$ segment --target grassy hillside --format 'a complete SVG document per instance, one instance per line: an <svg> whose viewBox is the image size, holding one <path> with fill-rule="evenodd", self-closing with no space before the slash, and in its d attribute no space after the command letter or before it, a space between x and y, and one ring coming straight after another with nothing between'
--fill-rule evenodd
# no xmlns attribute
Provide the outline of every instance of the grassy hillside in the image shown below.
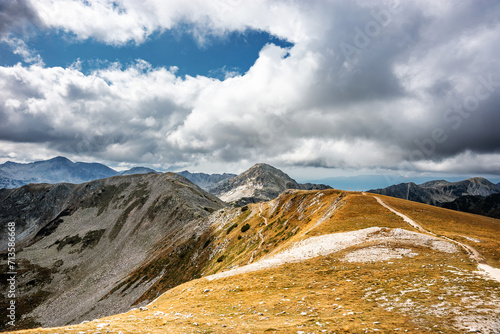
<svg viewBox="0 0 500 334"><path fill-rule="evenodd" d="M429 205L407 201L385 196L380 196L388 204L397 210L405 214L417 222L425 228L432 231L436 234L446 236L452 239L457 240L477 249L486 259L489 264L500 269L500 220L479 215L458 212L452 210L439 208Z"/></svg>
<svg viewBox="0 0 500 334"><path fill-rule="evenodd" d="M194 279L170 289L168 282L157 281L152 290L155 296L168 289L156 300L144 308L78 325L54 329L38 329L22 331L18 333L310 333L399 333L460 333L476 330L486 333L497 333L500 326L500 283L478 271L477 264L463 248L439 238L419 233L401 218L378 203L372 195L334 190L316 191L288 190L272 201L235 208L225 208L210 215L211 229L184 249L183 259L197 259L194 271L187 260L175 263L175 269ZM433 233L462 241L480 251L490 265L499 267L498 242L499 220L451 211L417 203L377 195L395 210L408 216ZM242 270L276 258L283 254L330 235L337 236L338 243L344 242L345 246L319 256L289 259L280 264L246 272ZM129 285L146 277L147 271L172 254L170 259L179 259L183 251L159 250L154 260L130 277ZM365 238L348 240L361 231L375 231ZM229 277L209 276L227 270Z"/></svg>

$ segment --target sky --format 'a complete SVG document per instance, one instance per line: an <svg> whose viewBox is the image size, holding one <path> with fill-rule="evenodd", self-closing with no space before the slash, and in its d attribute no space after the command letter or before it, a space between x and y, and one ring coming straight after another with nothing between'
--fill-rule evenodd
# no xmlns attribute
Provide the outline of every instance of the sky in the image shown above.
<svg viewBox="0 0 500 334"><path fill-rule="evenodd" d="M146 2L131 0L5 0L0 2L0 164L6 161L29 162L63 155L74 161L101 162L117 169L140 165L162 170L185 170L213 173L240 172L260 161L285 170L302 181L335 176L371 175L424 176L500 176L500 2L494 0L350 1L230 0L150 0Z"/></svg>

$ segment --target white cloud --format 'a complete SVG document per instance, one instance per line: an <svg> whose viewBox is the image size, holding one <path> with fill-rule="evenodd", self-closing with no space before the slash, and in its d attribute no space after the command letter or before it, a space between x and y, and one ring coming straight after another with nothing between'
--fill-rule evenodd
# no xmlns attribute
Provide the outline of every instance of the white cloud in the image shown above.
<svg viewBox="0 0 500 334"><path fill-rule="evenodd" d="M278 2L274 3L262 0L250 1L234 1L216 0L212 1L196 0L191 1L175 0L170 1L154 0L146 2L138 2L134 0L111 1L107 0L79 1L71 0L37 0L30 3L38 15L41 22L45 27L58 29L75 34L78 39L86 39L92 37L110 44L123 44L130 41L140 44L155 31L169 29L180 23L192 23L192 32L198 39L200 43L204 43L208 35L222 35L232 31L242 31L248 28L267 31L277 36L283 37L296 42L314 37L314 31L304 30L309 27L302 22L306 17L301 11L303 6L290 6L285 3Z"/></svg>
<svg viewBox="0 0 500 334"><path fill-rule="evenodd" d="M24 41L18 38L6 36L0 37L0 42L7 44L11 48L13 53L20 56L23 60L25 62L29 64L34 64L38 65L43 66L44 64L42 57L33 50L28 47Z"/></svg>
<svg viewBox="0 0 500 334"><path fill-rule="evenodd" d="M218 166L235 168L259 161L283 165L355 168L398 168L404 160L411 160L419 170L453 169L450 164L459 158L467 160L469 170L482 170L483 154L490 154L488 162L496 161L500 137L497 127L500 98L498 65L500 61L499 4L463 1L458 5L451 1L439 2L401 3L388 22L347 60L341 46L343 42L355 45L359 37L378 22L373 13L386 13L394 6L385 2L318 1L310 2L221 0L217 1L150 1L145 3L129 0L116 2L104 1L37 0L30 2L43 26L72 33L79 39L93 38L109 44L142 43L154 32L177 27L181 23L187 23L192 34L209 47L211 35L222 36L232 31L261 30L293 42L294 46L288 51L274 45L265 45L255 63L244 76L227 71L224 81L199 76L182 79L176 75L176 67L155 68L141 60L123 70L119 64L85 75L77 64L68 68L47 68L35 61L29 66L0 67L0 139L10 143L21 142L44 148L41 152L90 157L101 160L187 166ZM480 101L476 112L465 118L457 130L443 118L444 113L474 94L476 88L487 75L494 76L488 98ZM420 148L416 143L429 140L434 129L443 129L448 140L435 143L431 152L414 161L410 153ZM0 148L0 157L14 152L11 145Z"/></svg>
<svg viewBox="0 0 500 334"><path fill-rule="evenodd" d="M419 161L414 163L415 171L445 172L452 173L469 173L471 170L477 173L497 175L500 168L500 153L491 153L483 154L466 151L462 153L439 161L425 160L427 161Z"/></svg>

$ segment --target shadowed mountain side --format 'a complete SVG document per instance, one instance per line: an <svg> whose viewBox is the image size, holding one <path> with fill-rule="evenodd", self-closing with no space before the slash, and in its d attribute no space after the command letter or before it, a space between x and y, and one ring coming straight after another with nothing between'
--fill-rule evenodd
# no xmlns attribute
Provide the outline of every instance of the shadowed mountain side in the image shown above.
<svg viewBox="0 0 500 334"><path fill-rule="evenodd" d="M483 215L495 218L500 219L500 194L493 194L485 197L483 196L476 196L470 195L462 196L458 198L451 202L441 203L441 207L458 211L466 212Z"/></svg>
<svg viewBox="0 0 500 334"><path fill-rule="evenodd" d="M5 190L1 193L2 227L9 221L16 221L26 231L18 245L17 262L17 284L18 288L17 311L24 316L17 324L18 328L40 325L47 326L62 325L121 312L131 308L137 301L160 276L151 276L138 282L124 294L115 289L125 277L150 259L156 250L166 247L177 249L191 239L197 240L205 232L209 225L207 218L211 213L224 207L224 203L176 173L118 176L79 185L29 185L19 189ZM169 275L168 269L164 268L158 275ZM1 304L2 313L6 310L4 299ZM176 285L183 281L173 277ZM2 288L7 283L2 281ZM21 224L25 220L30 223Z"/></svg>
<svg viewBox="0 0 500 334"><path fill-rule="evenodd" d="M403 183L391 186L381 189L369 190L368 192L379 194L447 208L459 211L474 213L498 218L496 211L498 206L495 202L499 197L493 196L487 200L487 198L491 195L500 193L500 187L483 178L478 177L456 182L450 182L443 180L439 180L431 181L418 185L414 183Z"/></svg>
<svg viewBox="0 0 500 334"><path fill-rule="evenodd" d="M397 185L393 185L386 188L370 190L368 192L400 198L428 204L435 205L439 203L450 202L461 196L469 195L480 196L488 196L495 193L500 193L500 187L483 178L478 177L456 182L450 182L443 180L439 180L431 181L418 185L414 183L402 183Z"/></svg>

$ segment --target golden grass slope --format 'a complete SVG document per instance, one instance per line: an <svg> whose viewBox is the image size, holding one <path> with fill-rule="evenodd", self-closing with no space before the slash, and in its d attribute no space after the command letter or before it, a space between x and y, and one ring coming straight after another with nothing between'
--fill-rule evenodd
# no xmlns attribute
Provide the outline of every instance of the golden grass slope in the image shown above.
<svg viewBox="0 0 500 334"><path fill-rule="evenodd" d="M489 217L455 211L436 207L429 205L408 201L380 195L376 195L382 198L389 205L414 220L426 229L440 235L446 236L452 239L457 240L476 249L485 257L489 265L500 268L500 220Z"/></svg>
<svg viewBox="0 0 500 334"><path fill-rule="evenodd" d="M58 328L26 330L18 333L274 333L460 333L476 330L486 333L498 333L500 329L500 284L478 271L476 263L459 246L454 254L437 251L424 243L411 245L395 240L380 243L368 241L325 256L210 281L202 277L173 288L144 308L78 325ZM258 261L292 247L296 242L315 236L359 230L372 227L400 228L417 232L399 217L382 206L370 195L332 190L318 191L285 191L275 200L240 208L228 209L215 213L211 241L207 247L210 253L202 271L205 276ZM408 216L430 231L469 244L480 251L490 265L499 267L498 242L499 220L451 211L397 199L381 196L385 202L396 210ZM383 254L399 253L399 257L376 259L365 254L378 254L379 249Z"/></svg>

